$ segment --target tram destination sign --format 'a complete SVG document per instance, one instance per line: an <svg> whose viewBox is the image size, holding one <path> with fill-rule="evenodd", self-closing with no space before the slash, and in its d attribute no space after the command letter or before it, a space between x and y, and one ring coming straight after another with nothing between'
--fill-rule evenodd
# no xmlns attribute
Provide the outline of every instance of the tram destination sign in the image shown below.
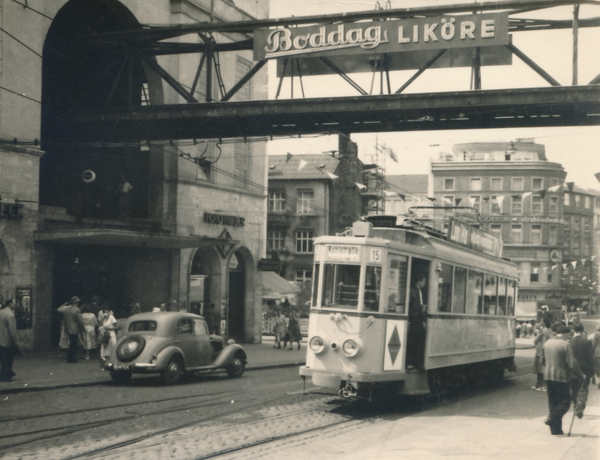
<svg viewBox="0 0 600 460"><path fill-rule="evenodd" d="M479 229L451 217L448 233L449 240L461 245L492 256L501 257L503 245L502 239L497 236Z"/></svg>
<svg viewBox="0 0 600 460"><path fill-rule="evenodd" d="M370 22L342 23L290 28L264 29L254 30L254 60L290 57L322 57L336 55L349 55L383 53L395 53L460 48L503 46L509 44L508 23L508 12L474 15L441 16Z"/></svg>

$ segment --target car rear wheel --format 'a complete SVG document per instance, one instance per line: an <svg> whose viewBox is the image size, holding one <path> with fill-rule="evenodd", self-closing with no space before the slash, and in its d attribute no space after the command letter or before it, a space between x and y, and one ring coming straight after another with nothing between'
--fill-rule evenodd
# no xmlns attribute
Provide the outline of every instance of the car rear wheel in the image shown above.
<svg viewBox="0 0 600 460"><path fill-rule="evenodd" d="M245 368L245 361L240 355L236 355L233 359L231 364L225 368L230 378L238 378L242 376L244 372Z"/></svg>
<svg viewBox="0 0 600 460"><path fill-rule="evenodd" d="M169 361L165 370L160 373L165 384L170 385L176 384L180 381L183 376L184 372L184 368L183 361L180 356L173 356Z"/></svg>
<svg viewBox="0 0 600 460"><path fill-rule="evenodd" d="M132 376L131 371L112 371L111 370L110 375L114 383L121 384L125 384L130 382Z"/></svg>

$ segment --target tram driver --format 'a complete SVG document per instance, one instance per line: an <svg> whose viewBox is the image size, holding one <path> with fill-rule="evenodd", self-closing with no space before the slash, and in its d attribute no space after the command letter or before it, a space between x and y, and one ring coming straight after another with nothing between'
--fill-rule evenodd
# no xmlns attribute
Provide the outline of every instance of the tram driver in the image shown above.
<svg viewBox="0 0 600 460"><path fill-rule="evenodd" d="M427 276L423 274L419 274L414 277L413 285L410 290L409 300L407 350L407 369L423 369L424 364L426 317L427 307L425 301L426 292L425 287L427 283Z"/></svg>

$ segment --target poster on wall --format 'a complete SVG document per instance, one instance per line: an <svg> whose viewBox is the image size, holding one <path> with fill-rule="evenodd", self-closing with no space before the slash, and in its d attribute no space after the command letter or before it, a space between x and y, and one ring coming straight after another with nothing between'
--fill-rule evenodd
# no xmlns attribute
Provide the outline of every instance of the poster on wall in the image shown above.
<svg viewBox="0 0 600 460"><path fill-rule="evenodd" d="M15 299L16 306L15 311L15 317L18 329L27 329L32 327L32 288L28 287L17 287Z"/></svg>

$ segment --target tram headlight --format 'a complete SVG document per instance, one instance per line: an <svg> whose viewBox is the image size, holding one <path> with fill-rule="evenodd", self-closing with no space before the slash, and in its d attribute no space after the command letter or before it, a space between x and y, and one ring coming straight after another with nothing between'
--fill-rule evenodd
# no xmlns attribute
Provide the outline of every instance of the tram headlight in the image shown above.
<svg viewBox="0 0 600 460"><path fill-rule="evenodd" d="M361 352L363 348L362 340L358 339L348 339L343 342L341 349L343 354L347 357L352 358L358 356Z"/></svg>
<svg viewBox="0 0 600 460"><path fill-rule="evenodd" d="M316 354L318 354L322 353L326 350L327 346L327 344L324 339L318 336L315 336L310 339L309 344L310 349Z"/></svg>

